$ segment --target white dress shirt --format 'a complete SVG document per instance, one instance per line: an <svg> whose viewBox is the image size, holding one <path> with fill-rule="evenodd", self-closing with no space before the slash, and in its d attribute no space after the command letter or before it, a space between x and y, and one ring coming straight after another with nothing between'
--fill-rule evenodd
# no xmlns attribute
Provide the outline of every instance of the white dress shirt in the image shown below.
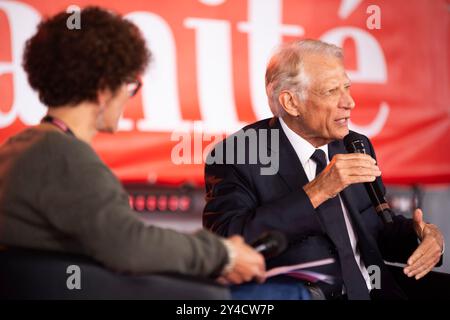
<svg viewBox="0 0 450 320"><path fill-rule="evenodd" d="M310 181L315 178L316 166L317 166L314 160L310 159L316 149L316 148L288 127L284 121L280 118L279 119L283 130L294 149L302 165L308 179ZM360 269L369 290L371 290L371 281L367 270L362 260L357 244L358 240L349 217L348 212L339 194L338 196L341 204L344 217L345 223L356 262ZM326 155L327 164L329 163L328 150L328 145L325 145L318 148L324 151Z"/></svg>

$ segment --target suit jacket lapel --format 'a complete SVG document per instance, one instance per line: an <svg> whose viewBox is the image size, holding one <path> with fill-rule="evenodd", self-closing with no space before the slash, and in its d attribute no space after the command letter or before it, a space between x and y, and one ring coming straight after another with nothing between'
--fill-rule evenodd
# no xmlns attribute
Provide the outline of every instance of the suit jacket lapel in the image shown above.
<svg viewBox="0 0 450 320"><path fill-rule="evenodd" d="M359 215L359 210L352 204L358 199L354 195L352 190L352 186L348 186L348 187L341 191L340 194L347 208L349 213L353 219L360 222ZM328 150L330 162L334 155L339 154L346 154L347 152L342 142L343 141L335 140L328 145Z"/></svg>
<svg viewBox="0 0 450 320"><path fill-rule="evenodd" d="M372 235L366 228L361 215L355 204L357 199L358 199L355 193L355 186L349 186L340 193L341 196L352 219L353 225L358 237L358 247L359 245L361 255L366 266L375 265L381 268L381 290L374 290L383 292L381 295L391 299L405 299L406 297L404 293L396 283L396 281L390 272L386 267L381 253L378 247L376 239ZM347 153L344 148L343 152Z"/></svg>
<svg viewBox="0 0 450 320"><path fill-rule="evenodd" d="M382 257L375 240L366 228L356 204L358 200L358 194L356 186L349 186L340 193L351 218L354 227L360 241L359 245L361 250L361 253L366 264L374 264L379 265L382 271L383 284L386 286L381 288L383 292L392 292L391 296L397 298L405 296L396 285L390 273L386 269ZM279 146L278 151L279 169L278 174L291 190L295 190L301 187L309 181L298 157L290 142L284 132L278 119L275 117L269 121L269 129L279 129ZM342 141L337 140L332 142L328 146L328 150L330 161L335 154L342 154L347 152ZM271 152L276 152L276 150L271 150ZM269 142L268 147L272 146Z"/></svg>
<svg viewBox="0 0 450 320"><path fill-rule="evenodd" d="M292 191L300 188L309 181L307 177L300 161L296 153L289 140L285 134L283 129L278 118L274 117L269 123L270 129L279 129L279 142L278 153L279 169L278 174L284 181L289 187ZM276 152L273 149L272 152Z"/></svg>
<svg viewBox="0 0 450 320"><path fill-rule="evenodd" d="M364 223L361 215L358 209L355 204L358 200L358 196L355 192L357 185L350 185L342 191L340 193L348 212L351 217L354 227L360 241L360 246L367 250L361 250L363 254L366 253L372 256L376 255L378 259L382 259L381 253L379 252L378 247L375 240L371 234L367 229ZM339 154L344 154L348 153L342 141L336 140L329 144L329 156L331 160L334 155ZM368 243L363 243L365 240ZM367 244L370 245L366 247Z"/></svg>
<svg viewBox="0 0 450 320"><path fill-rule="evenodd" d="M347 208L349 213L354 220L358 220L356 216L359 216L359 212L353 204L356 199L353 194L351 185L340 192L340 194ZM347 152L342 142L343 141L335 140L328 145L328 151L330 162L334 155L339 154L346 154Z"/></svg>
<svg viewBox="0 0 450 320"><path fill-rule="evenodd" d="M354 204L357 199L353 191L354 187L350 185L346 188L340 192L340 197L341 196L344 202L348 212L352 218L353 224L358 234L361 233L368 234L367 229L366 231L364 225L362 222L359 211ZM330 161L334 155L339 154L344 154L348 153L345 148L342 141L338 140L335 140L328 145L329 149L329 155Z"/></svg>

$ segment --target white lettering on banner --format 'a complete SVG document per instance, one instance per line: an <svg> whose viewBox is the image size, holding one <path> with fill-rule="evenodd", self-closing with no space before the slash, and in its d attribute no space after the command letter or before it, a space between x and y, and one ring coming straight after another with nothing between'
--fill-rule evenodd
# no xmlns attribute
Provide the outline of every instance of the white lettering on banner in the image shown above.
<svg viewBox="0 0 450 320"><path fill-rule="evenodd" d="M234 95L232 75L230 23L228 21L208 19L186 18L183 24L188 28L192 28L196 30L196 62L198 79L198 93L201 113L204 124L207 131L224 131L231 128L237 130L246 124L238 122L237 109L234 100Z"/></svg>
<svg viewBox="0 0 450 320"><path fill-rule="evenodd" d="M40 103L36 94L29 86L27 80L26 75L21 65L23 52L26 40L32 36L40 19L39 13L30 6L16 1L0 1L0 9L5 13L9 23L11 35L11 43L12 59L11 63L0 62L0 75L8 73L12 73L13 85L13 100L12 105L9 111L5 113L0 110L0 129L7 127L15 122L18 117L25 125L33 125L38 123L45 113L47 109Z"/></svg>
<svg viewBox="0 0 450 320"><path fill-rule="evenodd" d="M386 102L382 102L375 118L370 124L364 126L360 126L353 123L349 120L349 128L354 131L361 133L369 137L377 136L382 130L387 120L389 114L390 108Z"/></svg>
<svg viewBox="0 0 450 320"><path fill-rule="evenodd" d="M355 45L357 71L348 71L349 76L353 82L357 82L386 83L387 79L387 69L383 51L376 39L369 33L363 30L353 27L339 27L331 30L322 35L321 40L337 45L337 46L342 47L345 40L349 38L353 40Z"/></svg>
<svg viewBox="0 0 450 320"><path fill-rule="evenodd" d="M170 26L162 17L150 12L130 12L126 17L135 23L141 30L153 55L153 62L143 77L142 95L143 119L121 118L119 125L120 131L161 132L170 132L191 126L192 121L183 120L179 96L175 39ZM233 82L233 66L231 24L226 20L186 17L183 25L195 31L196 62L199 106L206 131L216 132L221 131L232 132L244 125L238 118ZM248 76L252 106L257 119L266 118L272 116L268 106L264 83L264 77L266 64L274 48L281 43L283 36L302 36L305 32L301 25L286 25L282 23L282 0L247 0L248 21L239 22L237 27L240 32L248 33L248 45L249 65ZM45 112L45 108L39 101L27 82L26 76L21 66L21 58L25 42L33 33L40 19L39 13L31 7L18 1L0 1L0 10L4 11L10 25L11 35L12 62L0 62L0 75L8 73L13 74L13 103L9 111L0 111L0 129L12 124L18 119L27 125L37 124ZM355 42L356 69L347 72L354 83L387 83L386 61L381 46L373 36L365 30L354 27L337 27L323 34L320 39L341 46L348 37ZM359 126L350 122L350 127L369 136L377 135L386 123L390 110L387 102L381 102L376 117L367 125ZM356 0L347 0L342 2L338 13L341 18L349 15L361 2ZM217 5L225 1L200 1L206 5Z"/></svg>
<svg viewBox="0 0 450 320"><path fill-rule="evenodd" d="M346 19L359 5L362 1L363 0L341 0L341 3L338 12L338 16L342 19Z"/></svg>
<svg viewBox="0 0 450 320"><path fill-rule="evenodd" d="M152 13L144 12L134 12L125 16L136 24L140 29L152 54L153 60L148 70L143 76L143 82L149 84L142 87L142 100L144 119L137 121L137 130L148 132L155 131L172 131L181 126L187 125L190 121L183 121L181 113L178 90L176 51L175 41L169 25L159 16ZM129 119L121 119L120 126L121 130L131 131L133 128L133 120Z"/></svg>
<svg viewBox="0 0 450 320"><path fill-rule="evenodd" d="M331 30L322 35L321 40L337 45L342 48L345 40L349 38L355 42L356 71L346 71L353 83L387 83L387 70L386 63L383 51L376 39L369 33L364 30L352 27L340 27ZM389 105L385 102L380 105L379 110L375 119L369 124L365 126L360 126L350 123L351 128L370 137L377 135L382 129L387 119L389 112Z"/></svg>
<svg viewBox="0 0 450 320"><path fill-rule="evenodd" d="M226 0L200 0L200 2L206 5L207 5L213 6L223 4Z"/></svg>
<svg viewBox="0 0 450 320"><path fill-rule="evenodd" d="M238 24L238 29L242 32L247 32L249 35L249 42L248 46L249 54L249 71L250 91L253 109L257 118L261 119L273 116L268 105L267 98L265 91L265 73L266 65L274 48L280 44L284 35L293 36L301 36L305 33L301 26L293 25L282 25L282 0L248 0L248 22L242 22Z"/></svg>

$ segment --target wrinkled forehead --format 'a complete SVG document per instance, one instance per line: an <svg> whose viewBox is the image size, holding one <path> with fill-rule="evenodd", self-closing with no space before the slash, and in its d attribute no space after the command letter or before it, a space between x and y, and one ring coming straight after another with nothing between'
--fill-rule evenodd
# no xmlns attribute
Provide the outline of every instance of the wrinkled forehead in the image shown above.
<svg viewBox="0 0 450 320"><path fill-rule="evenodd" d="M304 70L308 76L310 81L310 85L315 86L320 86L325 85L329 83L334 83L338 84L351 81L345 71L343 60L339 58L333 56L315 55L310 55L305 57L303 67Z"/></svg>

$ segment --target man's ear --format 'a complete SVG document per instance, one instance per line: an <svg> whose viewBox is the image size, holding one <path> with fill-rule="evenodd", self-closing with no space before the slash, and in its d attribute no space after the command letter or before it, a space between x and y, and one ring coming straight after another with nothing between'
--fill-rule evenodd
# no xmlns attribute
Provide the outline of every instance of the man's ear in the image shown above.
<svg viewBox="0 0 450 320"><path fill-rule="evenodd" d="M111 99L112 95L111 91L108 89L101 89L97 91L97 101L99 105L99 106L104 107L110 99Z"/></svg>
<svg viewBox="0 0 450 320"><path fill-rule="evenodd" d="M278 98L281 106L282 106L285 111L285 112L294 117L298 117L300 115L299 108L299 102L296 96L291 91L287 90L282 90Z"/></svg>

